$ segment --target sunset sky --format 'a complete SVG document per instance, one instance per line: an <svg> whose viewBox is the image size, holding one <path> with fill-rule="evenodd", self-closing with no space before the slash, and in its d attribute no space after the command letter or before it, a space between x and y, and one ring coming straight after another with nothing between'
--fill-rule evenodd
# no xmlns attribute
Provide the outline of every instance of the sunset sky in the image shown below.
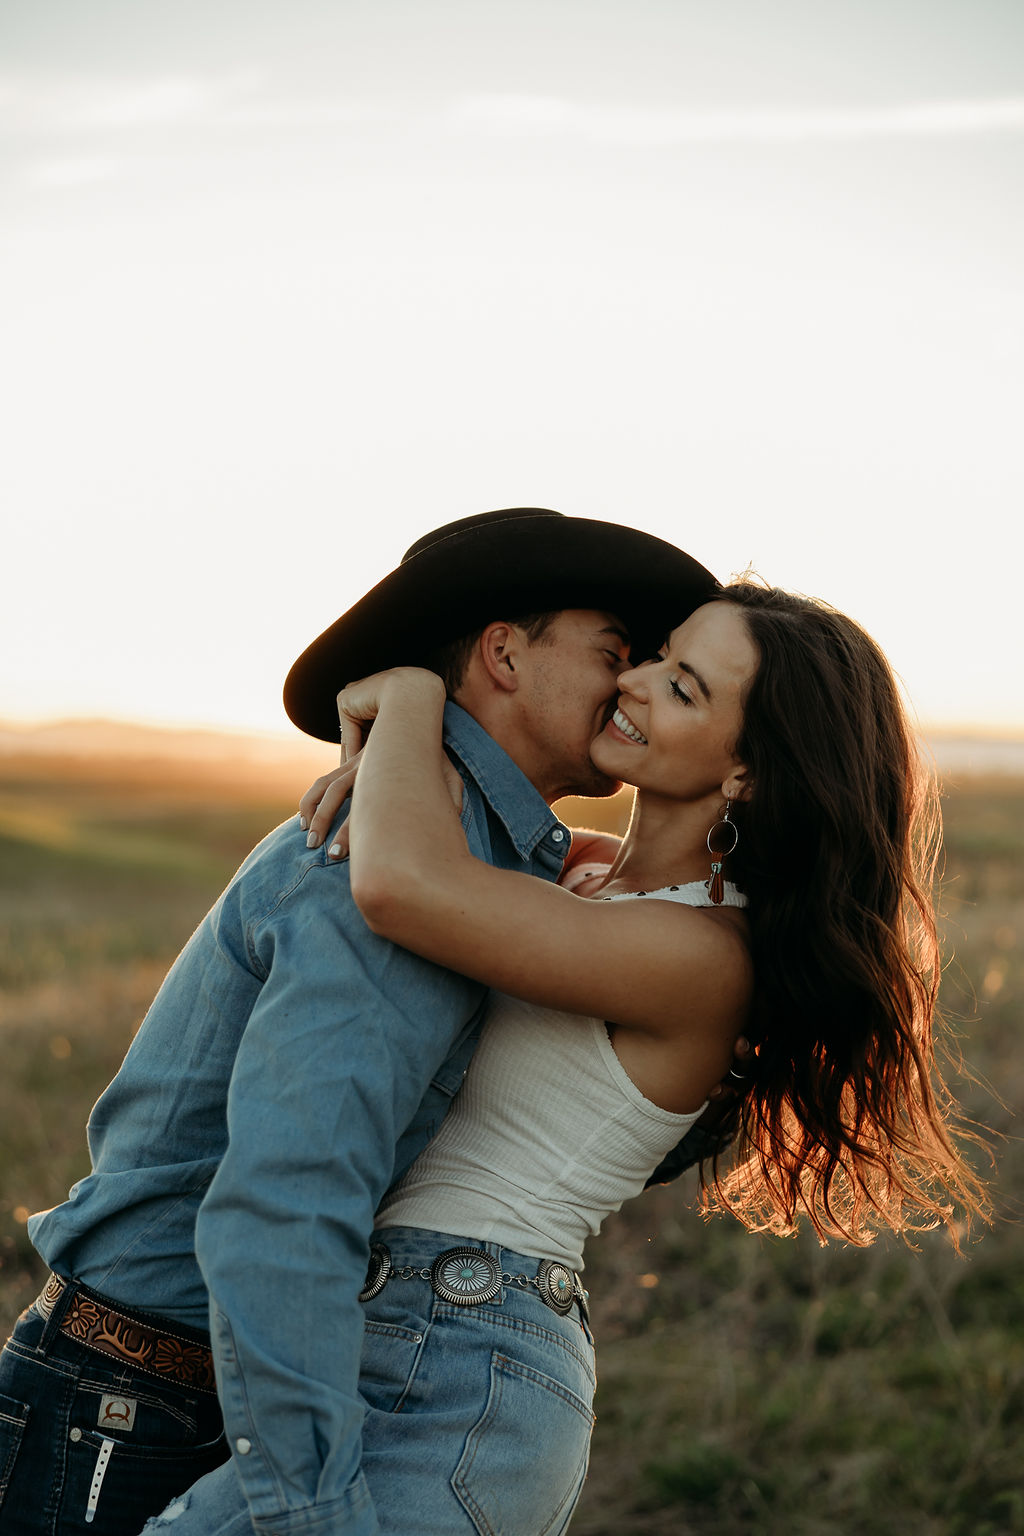
<svg viewBox="0 0 1024 1536"><path fill-rule="evenodd" d="M527 504L630 523L681 544L723 577L744 567L850 610L886 647L924 723L1024 730L1020 519L1024 500L1024 5L1016 0L115 0L5 0L0 10L0 505L3 519L0 720L95 716L286 731L280 684L294 656L433 525L488 508Z"/></svg>

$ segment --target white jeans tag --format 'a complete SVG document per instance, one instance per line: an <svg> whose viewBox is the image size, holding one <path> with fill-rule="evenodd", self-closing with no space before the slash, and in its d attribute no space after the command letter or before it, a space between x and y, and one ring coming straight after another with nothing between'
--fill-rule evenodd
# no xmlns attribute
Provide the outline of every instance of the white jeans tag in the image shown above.
<svg viewBox="0 0 1024 1536"><path fill-rule="evenodd" d="M112 1428L127 1432L133 1431L137 1408L137 1399L108 1394L101 1398L97 1423L102 1428Z"/></svg>

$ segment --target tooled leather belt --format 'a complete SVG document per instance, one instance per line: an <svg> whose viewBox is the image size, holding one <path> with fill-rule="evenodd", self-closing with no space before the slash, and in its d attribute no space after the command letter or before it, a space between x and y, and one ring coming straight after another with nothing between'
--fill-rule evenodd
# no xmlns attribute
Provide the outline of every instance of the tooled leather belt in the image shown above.
<svg viewBox="0 0 1024 1536"><path fill-rule="evenodd" d="M216 1389L212 1350L197 1340L178 1336L159 1319L130 1313L76 1286L75 1291L58 1325L59 1331L83 1346L129 1365L139 1371L194 1391L214 1393ZM33 1306L45 1320L51 1316L68 1283L52 1273Z"/></svg>

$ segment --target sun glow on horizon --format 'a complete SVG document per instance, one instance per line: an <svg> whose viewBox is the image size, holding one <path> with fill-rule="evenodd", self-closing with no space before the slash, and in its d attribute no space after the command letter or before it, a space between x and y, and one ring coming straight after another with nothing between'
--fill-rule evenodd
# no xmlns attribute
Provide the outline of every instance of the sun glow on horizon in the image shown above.
<svg viewBox="0 0 1024 1536"><path fill-rule="evenodd" d="M287 732L280 687L292 659L430 527L492 506L535 505L632 524L685 547L723 577L750 564L771 582L822 597L855 616L885 647L922 721L1013 733L1024 724L1013 548L1024 483L1017 405L1024 332L1024 210L1017 194L1024 155L1024 22L990 0L952 0L941 19L912 0L896 0L884 17L780 3L769 20L744 0L725 17L685 0L645 8L502 5L471 13L449 0L423 12L400 0L401 43L371 7L336 16L297 0L287 25L260 11L240 36L227 0L189 11L155 0L142 28L101 3L49 30L26 0L13 0L0 82L0 176L8 208L0 397L8 429L0 477L6 521L1 718L91 715Z"/></svg>

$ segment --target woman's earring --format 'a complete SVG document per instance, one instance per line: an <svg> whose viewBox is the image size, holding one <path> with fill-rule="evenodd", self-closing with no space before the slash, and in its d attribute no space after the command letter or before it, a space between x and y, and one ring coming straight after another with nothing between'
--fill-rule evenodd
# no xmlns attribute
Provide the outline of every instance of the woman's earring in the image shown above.
<svg viewBox="0 0 1024 1536"><path fill-rule="evenodd" d="M724 859L734 852L739 840L738 828L730 821L731 800L727 800L724 816L712 826L707 836L707 847L712 856L711 875L706 883L711 903L719 906L724 900L724 886L723 865ZM724 847L716 847L715 843L726 843Z"/></svg>

